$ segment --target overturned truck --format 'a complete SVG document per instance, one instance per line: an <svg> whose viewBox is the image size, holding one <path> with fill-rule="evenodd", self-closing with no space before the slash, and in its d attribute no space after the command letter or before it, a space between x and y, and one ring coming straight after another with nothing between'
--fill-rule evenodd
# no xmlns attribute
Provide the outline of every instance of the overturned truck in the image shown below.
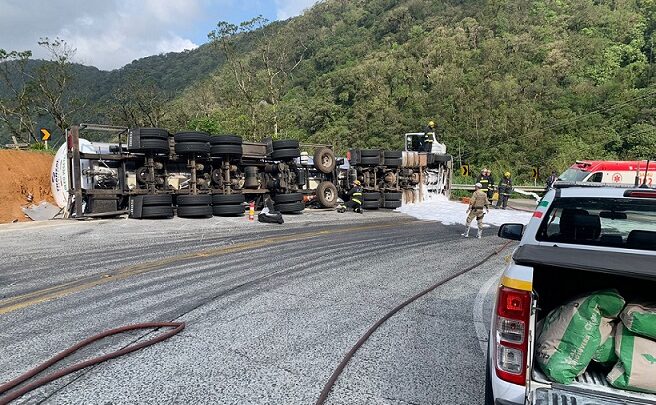
<svg viewBox="0 0 656 405"><path fill-rule="evenodd" d="M409 151L351 150L346 159L337 158L330 145L301 145L297 140L277 140L265 139L261 142L246 142L236 135L211 135L201 132L182 132L174 134L159 128L138 128L132 129L83 123L67 130L67 143L60 148L53 164L52 175L53 194L65 217L85 218L114 216L128 213L133 218L170 218L174 216L196 218L243 215L248 201L260 208L266 196L272 198L278 211L286 214L300 213L308 206L333 208L348 191L355 179L361 179L365 189L365 209L398 208L404 202L415 202L426 192L449 193L451 157L444 153L439 155ZM117 143L92 143L80 137L83 131L111 132ZM441 173L443 180L436 182L432 173Z"/></svg>

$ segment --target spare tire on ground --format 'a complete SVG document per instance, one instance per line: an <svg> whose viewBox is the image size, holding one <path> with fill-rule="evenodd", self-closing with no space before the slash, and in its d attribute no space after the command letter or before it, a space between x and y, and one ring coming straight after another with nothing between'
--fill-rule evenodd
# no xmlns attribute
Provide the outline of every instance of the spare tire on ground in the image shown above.
<svg viewBox="0 0 656 405"><path fill-rule="evenodd" d="M302 202L295 202L291 203L284 203L276 204L275 207L276 210L284 214L287 213L298 213L302 212L305 208L305 204Z"/></svg>

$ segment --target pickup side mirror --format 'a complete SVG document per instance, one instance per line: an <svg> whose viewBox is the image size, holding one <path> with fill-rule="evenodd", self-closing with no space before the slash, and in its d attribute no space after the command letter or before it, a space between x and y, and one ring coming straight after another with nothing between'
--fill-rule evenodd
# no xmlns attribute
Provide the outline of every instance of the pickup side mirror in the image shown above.
<svg viewBox="0 0 656 405"><path fill-rule="evenodd" d="M515 240L520 241L523 235L524 225L515 223L510 223L508 224L504 224L499 228L498 232L498 236L505 239Z"/></svg>

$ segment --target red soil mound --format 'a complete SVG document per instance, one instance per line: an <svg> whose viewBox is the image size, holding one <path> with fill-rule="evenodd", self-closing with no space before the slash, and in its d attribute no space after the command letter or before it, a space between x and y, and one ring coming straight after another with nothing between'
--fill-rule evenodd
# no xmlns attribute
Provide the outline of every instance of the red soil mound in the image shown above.
<svg viewBox="0 0 656 405"><path fill-rule="evenodd" d="M20 209L29 205L28 195L32 194L34 204L43 201L54 202L51 192L50 175L53 156L45 153L10 150L0 150L0 223L17 221L30 221Z"/></svg>

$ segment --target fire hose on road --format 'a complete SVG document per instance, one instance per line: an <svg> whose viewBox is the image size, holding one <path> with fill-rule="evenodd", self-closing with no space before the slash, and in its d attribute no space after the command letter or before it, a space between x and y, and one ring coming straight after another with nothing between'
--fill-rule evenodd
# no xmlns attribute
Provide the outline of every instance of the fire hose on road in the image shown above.
<svg viewBox="0 0 656 405"><path fill-rule="evenodd" d="M14 379L0 386L0 405L5 405L31 391L62 377L90 366L136 351L167 339L181 332L185 327L185 322L152 322L129 325L109 330L90 337L63 351L44 363ZM134 330L155 329L161 328L174 328L153 338L136 344L127 346L119 350L72 365L45 376L12 392L8 392L82 348L92 343L107 337Z"/></svg>

